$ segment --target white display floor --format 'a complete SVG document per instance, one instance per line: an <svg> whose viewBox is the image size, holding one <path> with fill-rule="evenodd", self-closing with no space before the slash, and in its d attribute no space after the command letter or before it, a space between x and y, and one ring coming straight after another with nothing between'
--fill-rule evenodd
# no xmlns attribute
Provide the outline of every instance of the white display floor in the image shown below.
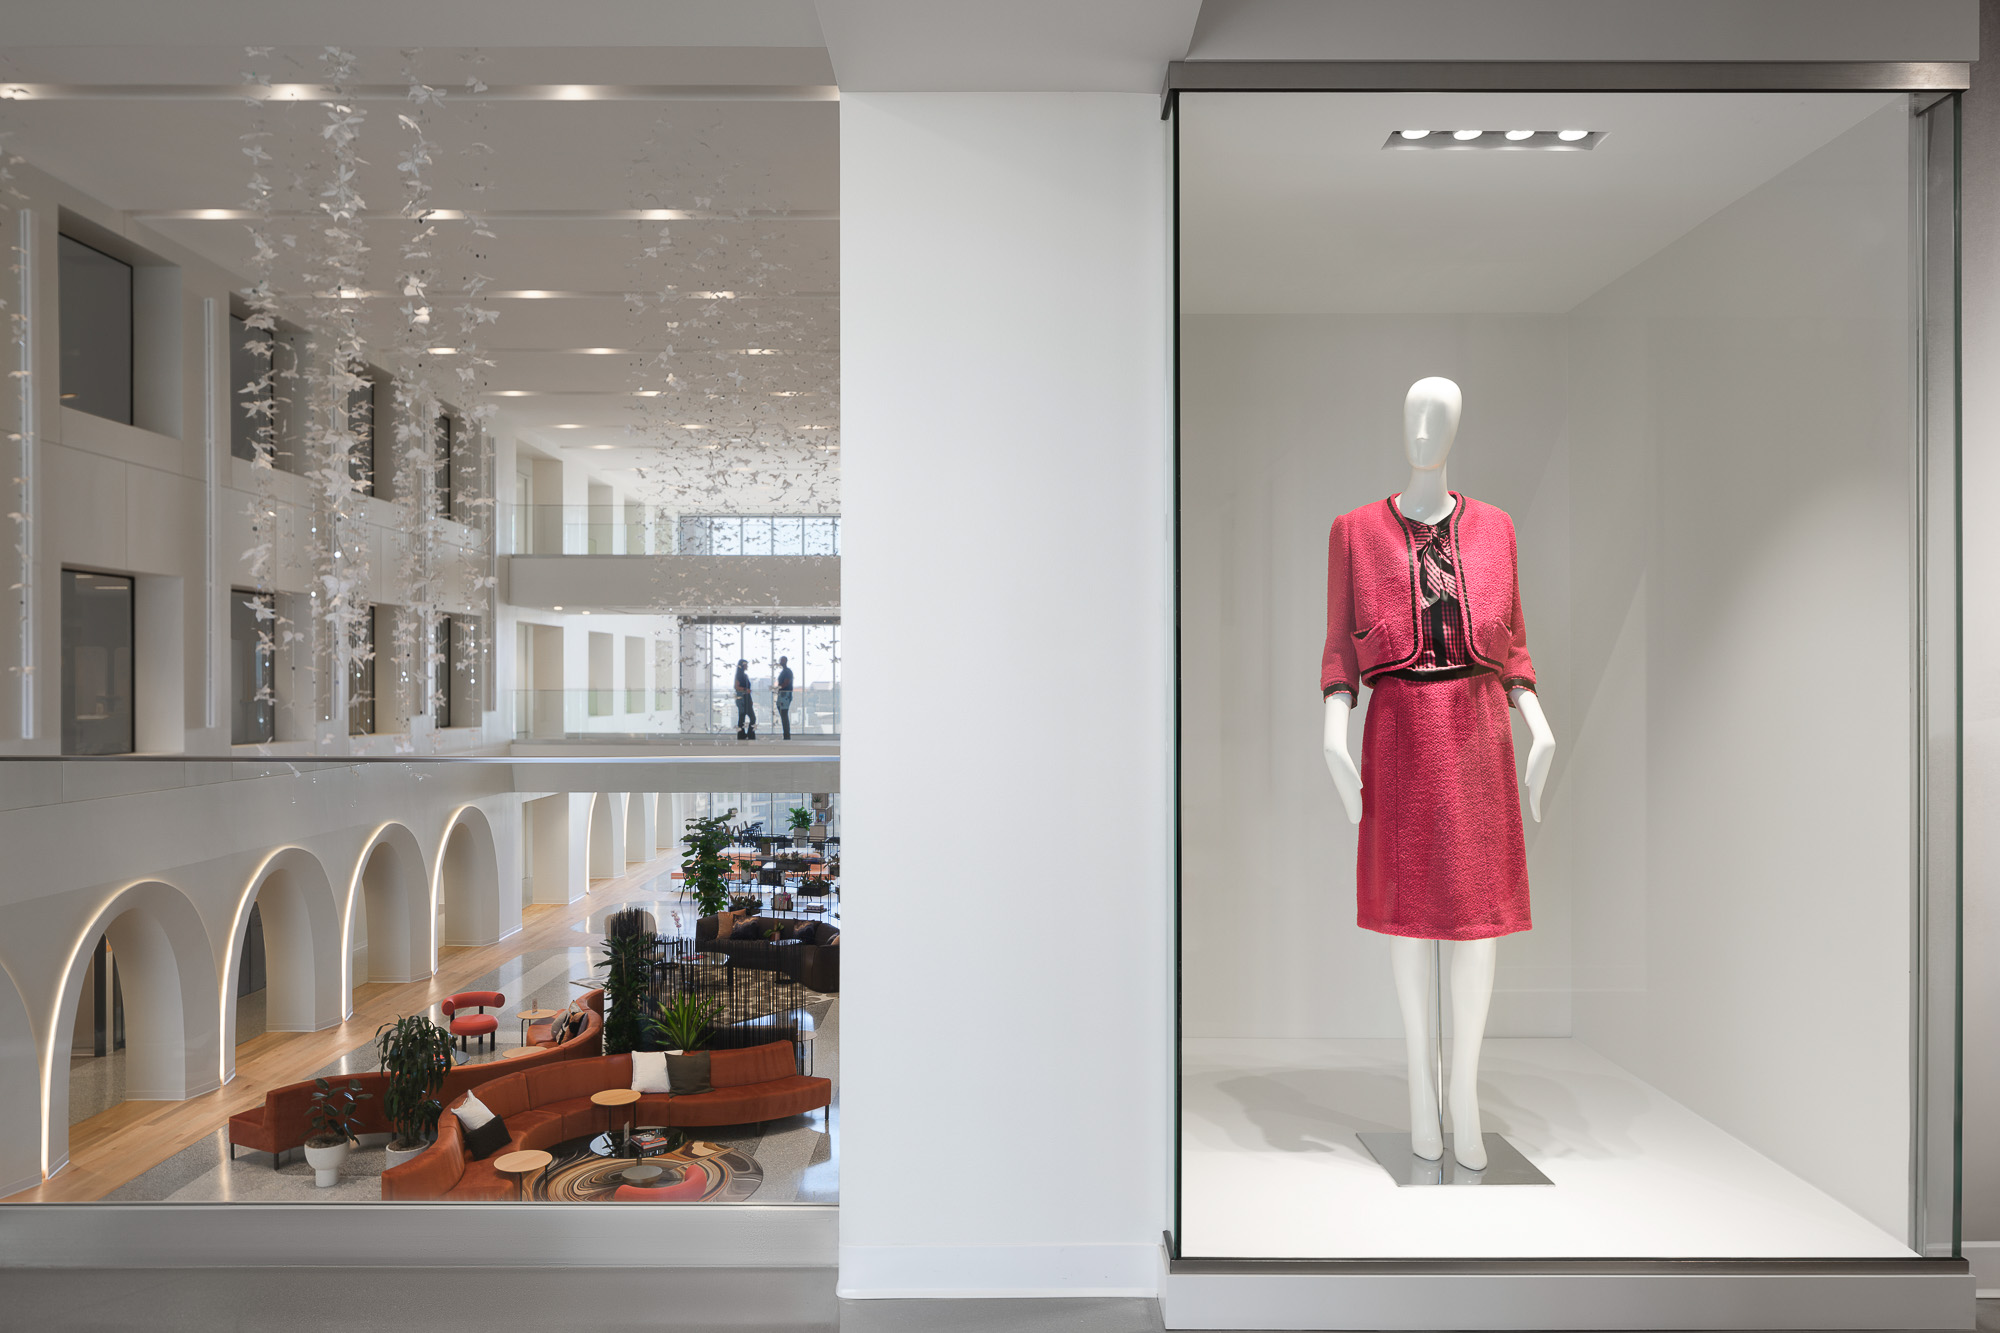
<svg viewBox="0 0 2000 1333"><path fill-rule="evenodd" d="M1407 1129L1407 1094L1399 1040L1189 1040L1184 1044L1182 1254L1191 1258L1500 1258L1504 1257L1785 1258L1912 1257L1903 1243L1828 1195L1574 1039L1495 1039L1487 1041L1481 1070L1485 1129L1503 1133L1554 1182L1552 1187L1398 1187L1361 1147L1356 1132Z"/></svg>

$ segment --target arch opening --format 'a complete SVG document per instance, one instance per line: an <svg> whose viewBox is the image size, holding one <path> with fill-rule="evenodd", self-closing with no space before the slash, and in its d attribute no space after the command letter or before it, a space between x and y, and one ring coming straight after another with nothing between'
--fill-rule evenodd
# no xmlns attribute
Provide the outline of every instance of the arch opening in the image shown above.
<svg viewBox="0 0 2000 1333"><path fill-rule="evenodd" d="M238 912L229 984L234 1001L225 1006L229 1044L232 1048L265 1032L311 1032L339 1023L344 1015L341 956L342 939L332 886L319 859L301 848L285 848L269 857L252 883Z"/></svg>
<svg viewBox="0 0 2000 1333"><path fill-rule="evenodd" d="M403 825L390 825L381 830L363 853L350 928L354 961L352 982L355 987L368 983L405 983L430 975L427 883L422 853L414 834Z"/></svg>
<svg viewBox="0 0 2000 1333"><path fill-rule="evenodd" d="M587 876L593 880L615 877L624 871L624 800L600 791L592 799L587 830Z"/></svg>
<svg viewBox="0 0 2000 1333"><path fill-rule="evenodd" d="M193 905L177 887L158 881L145 881L120 890L84 927L64 973L53 1022L39 1054L43 1075L28 1085L41 1090L40 1171L51 1175L67 1163L69 1125L127 1100L174 1101L207 1093L220 1085L217 966L209 935ZM96 1016L83 1006L86 981L99 981L91 1002L106 1005L107 1043L102 1057L89 1044L78 1052L79 1031L94 1040Z"/></svg>
<svg viewBox="0 0 2000 1333"><path fill-rule="evenodd" d="M438 867L439 943L454 946L473 946L493 943L499 938L500 898L497 847L490 823L478 808L469 806L457 812L445 836Z"/></svg>

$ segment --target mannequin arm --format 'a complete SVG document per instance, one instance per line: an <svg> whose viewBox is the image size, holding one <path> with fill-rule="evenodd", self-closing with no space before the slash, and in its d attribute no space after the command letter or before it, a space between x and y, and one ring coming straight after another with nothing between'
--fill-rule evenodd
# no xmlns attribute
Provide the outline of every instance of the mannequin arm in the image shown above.
<svg viewBox="0 0 2000 1333"><path fill-rule="evenodd" d="M1348 720L1352 705L1352 697L1342 691L1326 695L1323 736L1323 751L1328 768L1350 822L1358 824L1362 816L1361 777L1348 749Z"/></svg>
<svg viewBox="0 0 2000 1333"><path fill-rule="evenodd" d="M1529 794L1531 813L1538 823L1541 819L1540 806L1544 785L1552 764L1555 747L1554 737L1534 691L1523 687L1516 687L1510 691L1511 699L1528 725L1532 738L1524 779Z"/></svg>

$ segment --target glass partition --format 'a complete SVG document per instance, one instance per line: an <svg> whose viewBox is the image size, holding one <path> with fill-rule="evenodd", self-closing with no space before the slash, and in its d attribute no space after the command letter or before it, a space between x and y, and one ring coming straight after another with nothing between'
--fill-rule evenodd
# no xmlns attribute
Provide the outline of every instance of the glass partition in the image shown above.
<svg viewBox="0 0 2000 1333"><path fill-rule="evenodd" d="M1175 1246L1190 1259L1876 1259L1955 1254L1957 1030L1956 103L1891 94L1509 94L1181 93L1177 107L1179 359L1179 1125Z"/></svg>
<svg viewBox="0 0 2000 1333"><path fill-rule="evenodd" d="M732 760L728 780L764 773L822 788L781 794L706 791L719 771L699 760L489 756L440 759L181 758L0 759L0 829L16 874L32 871L42 894L0 908L0 1028L1 1179L13 1187L4 1202L209 1203L486 1202L830 1203L837 1201L840 901L837 760ZM506 1127L482 1133L471 1117L482 1104Z"/></svg>

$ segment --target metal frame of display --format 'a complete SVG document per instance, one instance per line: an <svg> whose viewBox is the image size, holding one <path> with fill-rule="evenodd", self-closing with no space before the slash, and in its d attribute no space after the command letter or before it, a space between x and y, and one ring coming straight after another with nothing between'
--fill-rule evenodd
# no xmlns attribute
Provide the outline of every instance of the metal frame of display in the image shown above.
<svg viewBox="0 0 2000 1333"><path fill-rule="evenodd" d="M1176 61L1168 65L1160 116L1169 125L1172 333L1173 675L1173 1078L1171 1223L1162 1236L1168 1273L1191 1275L1666 1275L1779 1276L1968 1273L1961 1251L1963 803L1960 196L1963 93L1971 84L1967 62L1674 62ZM1181 1253L1184 1059L1181 566L1182 430L1180 93L1520 92L1574 93L1881 92L1911 95L1913 254L1921 263L1914 288L1911 543L1911 841L1912 967L1909 1242L1918 1253L1909 1259L1376 1259L1192 1258ZM1930 736L1949 709L1949 756ZM1932 652L1944 631L1950 652Z"/></svg>

